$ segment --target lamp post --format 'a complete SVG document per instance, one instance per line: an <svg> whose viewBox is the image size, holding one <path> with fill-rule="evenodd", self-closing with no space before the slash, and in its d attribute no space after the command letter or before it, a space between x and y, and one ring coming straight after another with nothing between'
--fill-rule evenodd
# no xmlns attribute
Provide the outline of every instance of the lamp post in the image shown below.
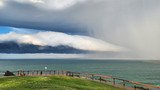
<svg viewBox="0 0 160 90"><path fill-rule="evenodd" d="M45 70L47 70L47 67L45 67Z"/></svg>
<svg viewBox="0 0 160 90"><path fill-rule="evenodd" d="M45 70L47 76L47 72L46 71L47 71L47 67L45 67Z"/></svg>

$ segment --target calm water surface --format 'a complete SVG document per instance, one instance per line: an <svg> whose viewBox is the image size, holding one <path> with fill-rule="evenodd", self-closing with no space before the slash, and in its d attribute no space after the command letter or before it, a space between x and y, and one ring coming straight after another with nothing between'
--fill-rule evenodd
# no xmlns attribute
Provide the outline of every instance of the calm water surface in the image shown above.
<svg viewBox="0 0 160 90"><path fill-rule="evenodd" d="M65 60L61 59L31 59L25 60L25 59L23 60L0 60L0 71L4 71L8 70L12 71L21 70L42 70L45 68L43 67L48 67L48 69L55 70L68 70L82 72L87 72L91 73L108 75L115 76L125 79L137 81L150 84L159 85L160 85L160 61L139 61L121 60L79 60L69 59Z"/></svg>

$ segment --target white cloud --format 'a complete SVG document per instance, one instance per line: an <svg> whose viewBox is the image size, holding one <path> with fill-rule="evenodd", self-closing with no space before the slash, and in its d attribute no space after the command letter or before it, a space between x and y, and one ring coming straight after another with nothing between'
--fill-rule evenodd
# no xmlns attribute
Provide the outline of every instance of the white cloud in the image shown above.
<svg viewBox="0 0 160 90"><path fill-rule="evenodd" d="M54 46L64 45L69 46L74 48L83 50L98 51L116 51L114 52L121 51L122 49L122 48L118 46L114 45L111 44L101 40L86 36L74 35L70 35L63 33L47 31L45 32L40 32L32 34L27 34L12 32L5 34L1 34L0 37L0 42L10 41L14 41L18 43L27 43L36 45L47 46L51 46L56 47Z"/></svg>
<svg viewBox="0 0 160 90"><path fill-rule="evenodd" d="M1 8L4 4L2 0L0 0L0 6Z"/></svg>
<svg viewBox="0 0 160 90"><path fill-rule="evenodd" d="M87 0L15 0L16 2L21 3L31 4L39 8L46 9L47 9L62 10L72 6L80 2L83 2Z"/></svg>
<svg viewBox="0 0 160 90"><path fill-rule="evenodd" d="M43 0L15 0L16 2L23 3L44 3Z"/></svg>

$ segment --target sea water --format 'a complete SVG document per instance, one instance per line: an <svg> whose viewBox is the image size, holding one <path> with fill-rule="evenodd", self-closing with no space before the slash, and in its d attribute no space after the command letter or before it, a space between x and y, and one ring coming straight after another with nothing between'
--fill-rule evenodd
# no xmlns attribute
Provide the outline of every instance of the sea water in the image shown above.
<svg viewBox="0 0 160 90"><path fill-rule="evenodd" d="M134 60L91 60L69 59L21 59L17 60L0 60L0 71L4 71L9 70L9 71L26 70L43 70L47 67L48 70L68 70L78 72L83 72L96 74L100 74L114 76L118 77L123 79L136 81L145 83L150 84L156 85L160 85L160 61L148 60L147 61L143 60L138 60L140 61Z"/></svg>

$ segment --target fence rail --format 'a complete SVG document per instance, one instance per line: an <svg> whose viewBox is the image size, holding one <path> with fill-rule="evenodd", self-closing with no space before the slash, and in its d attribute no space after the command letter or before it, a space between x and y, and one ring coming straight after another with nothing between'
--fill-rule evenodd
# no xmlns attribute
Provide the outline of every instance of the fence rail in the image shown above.
<svg viewBox="0 0 160 90"><path fill-rule="evenodd" d="M124 88L128 90L160 90L160 87L158 86L156 86L148 84L144 84L142 83L129 80L127 80L111 76L107 76L98 74L90 74L88 73L74 72L66 70L27 70L23 71L25 70L21 70L19 71L13 71L13 73L17 76L46 76L61 75L73 77L83 78L91 80L98 81L104 83L110 84L115 86ZM1 72L1 74L3 74L6 72Z"/></svg>

